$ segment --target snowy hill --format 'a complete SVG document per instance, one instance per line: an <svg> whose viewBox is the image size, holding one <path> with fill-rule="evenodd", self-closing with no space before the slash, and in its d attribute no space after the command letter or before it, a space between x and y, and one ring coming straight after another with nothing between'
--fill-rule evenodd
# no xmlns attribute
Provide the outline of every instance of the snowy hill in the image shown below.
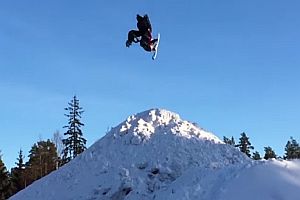
<svg viewBox="0 0 300 200"><path fill-rule="evenodd" d="M28 187L11 198L15 200L35 200L59 199L66 200L70 199L101 200L142 200L159 199L163 200L174 199L182 200L186 199L221 200L226 199L230 200L241 199L242 194L244 199L261 199L267 200L276 199L293 199L300 190L300 163L284 161L254 162L234 148L225 144L214 135L198 127L193 123L180 119L179 115L166 110L158 109L153 109L132 116L114 128L87 150L71 162ZM238 195L237 199L231 195ZM258 198L261 193L263 198ZM272 184L268 185L269 179Z"/></svg>

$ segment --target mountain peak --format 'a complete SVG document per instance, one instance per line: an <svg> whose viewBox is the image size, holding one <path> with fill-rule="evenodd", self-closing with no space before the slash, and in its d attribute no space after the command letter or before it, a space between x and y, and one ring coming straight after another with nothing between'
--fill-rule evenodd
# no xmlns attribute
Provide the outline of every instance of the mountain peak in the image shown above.
<svg viewBox="0 0 300 200"><path fill-rule="evenodd" d="M175 135L180 137L191 138L195 138L209 140L215 143L223 143L220 139L211 133L205 131L194 123L187 121L181 119L179 115L173 112L169 111L165 109L161 109L155 108L133 115L129 116L125 121L112 130L110 134L112 134L116 137L125 137L130 143L135 144L139 144L148 140L151 139L152 136L162 134L170 134Z"/></svg>

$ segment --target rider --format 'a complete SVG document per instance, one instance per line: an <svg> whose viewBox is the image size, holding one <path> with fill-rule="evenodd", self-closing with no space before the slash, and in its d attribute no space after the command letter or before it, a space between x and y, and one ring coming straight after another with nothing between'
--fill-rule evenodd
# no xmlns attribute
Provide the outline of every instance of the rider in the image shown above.
<svg viewBox="0 0 300 200"><path fill-rule="evenodd" d="M133 42L135 43L140 42L140 46L144 48L144 50L149 51L155 51L155 44L157 41L157 39L152 39L152 27L149 18L147 14L143 16L143 17L137 14L136 18L137 20L137 24L138 30L133 30L129 31L128 35L128 39L126 42L126 47L129 47L132 43Z"/></svg>

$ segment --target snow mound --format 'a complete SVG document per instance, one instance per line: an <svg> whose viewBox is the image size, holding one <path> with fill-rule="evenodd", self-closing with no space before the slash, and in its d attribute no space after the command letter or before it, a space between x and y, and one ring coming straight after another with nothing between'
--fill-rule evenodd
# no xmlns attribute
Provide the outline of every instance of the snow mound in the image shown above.
<svg viewBox="0 0 300 200"><path fill-rule="evenodd" d="M199 195L208 197L202 199L211 199L210 193L215 193L216 188L219 189L219 184L225 180L229 180L239 169L251 166L253 162L236 149L223 143L219 138L190 122L180 119L179 115L163 109L153 109L133 115L119 125L114 128L84 152L65 166L36 182L14 196L13 200L50 199L119 200L143 200L172 198L173 199L199 199ZM229 174L223 173L226 168Z"/></svg>
<svg viewBox="0 0 300 200"><path fill-rule="evenodd" d="M289 161L283 160L274 160L263 161L259 161L255 166L244 170L234 179L230 183L224 184L221 196L223 200L238 200L242 199L247 200L259 199L268 200L292 200L299 199L300 179L300 160L293 160Z"/></svg>
<svg viewBox="0 0 300 200"><path fill-rule="evenodd" d="M125 140L129 141L133 144L139 144L148 140L155 134L171 134L182 137L189 138L201 138L206 140L210 140L216 143L223 143L221 140L211 133L209 133L198 127L193 123L186 121L182 120L178 114L162 109L151 109L131 116L127 118L127 120L122 123L110 132L117 137L127 138Z"/></svg>

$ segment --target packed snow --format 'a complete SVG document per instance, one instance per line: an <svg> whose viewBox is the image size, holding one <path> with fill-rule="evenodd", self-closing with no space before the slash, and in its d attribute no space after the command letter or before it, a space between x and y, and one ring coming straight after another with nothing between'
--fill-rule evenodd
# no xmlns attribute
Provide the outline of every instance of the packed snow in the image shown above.
<svg viewBox="0 0 300 200"><path fill-rule="evenodd" d="M152 199L163 200L255 200L259 199L268 200L292 200L299 199L300 189L300 161L280 161L276 160L266 161L254 161L250 159L234 147L225 144L215 135L200 128L195 124L181 119L178 114L162 109L152 109L129 117L123 122L114 128L79 156L58 170L37 181L11 198L13 200L61 200L148 200Z"/></svg>

